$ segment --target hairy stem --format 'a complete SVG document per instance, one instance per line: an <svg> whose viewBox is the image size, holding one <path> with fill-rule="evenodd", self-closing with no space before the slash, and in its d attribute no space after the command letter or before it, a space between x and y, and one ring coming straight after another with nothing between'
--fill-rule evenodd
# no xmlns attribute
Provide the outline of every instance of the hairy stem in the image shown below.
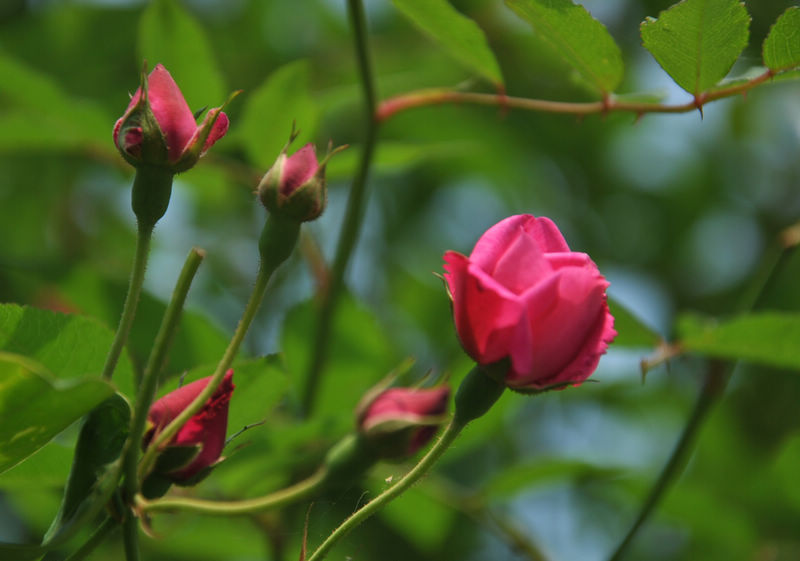
<svg viewBox="0 0 800 561"><path fill-rule="evenodd" d="M259 270L252 293L232 338L208 384L180 414L160 432L156 434L144 454L138 468L138 479L142 480L149 472L161 448L168 443L188 420L197 413L214 393L222 381L225 373L230 367L259 308L272 275L279 265L290 256L299 235L300 223L290 223L271 217L266 222L259 244L261 257Z"/></svg>
<svg viewBox="0 0 800 561"><path fill-rule="evenodd" d="M367 38L366 20L362 0L348 0L348 9L353 29L359 71L364 97L366 121L365 139L357 174L354 178L330 275L327 290L323 292L321 308L316 326L312 348L313 352L305 378L305 386L301 403L302 411L305 416L310 415L314 408L323 368L328 354L331 328L337 303L343 286L343 279L361 227L367 192L367 182L378 132L378 124L375 118L376 96L370 53Z"/></svg>
<svg viewBox="0 0 800 561"><path fill-rule="evenodd" d="M130 332L143 285L153 229L153 225L138 221L135 255L131 275L120 321L102 371L102 377L107 380L111 379Z"/></svg>
<svg viewBox="0 0 800 561"><path fill-rule="evenodd" d="M155 394L160 373L166 361L167 353L173 340L192 281L205 255L201 249L193 248L188 255L175 286L172 297L168 305L145 368L143 379L138 392L136 405L123 461L125 476L124 488L126 496L130 502L138 490L137 466L139 454L139 448L145 429L149 409Z"/></svg>
<svg viewBox="0 0 800 561"><path fill-rule="evenodd" d="M307 561L321 561L338 541L344 537L355 528L409 488L425 474L445 452L457 437L465 425L454 416L440 438L416 466L394 484L354 513L332 532L328 537L314 552Z"/></svg>
<svg viewBox="0 0 800 561"><path fill-rule="evenodd" d="M208 514L233 515L249 514L278 508L304 500L314 495L321 490L326 480L326 471L321 469L308 478L282 490L257 498L235 501L212 501L183 497L161 499L149 501L140 496L136 496L136 506L141 511L149 512L179 510Z"/></svg>

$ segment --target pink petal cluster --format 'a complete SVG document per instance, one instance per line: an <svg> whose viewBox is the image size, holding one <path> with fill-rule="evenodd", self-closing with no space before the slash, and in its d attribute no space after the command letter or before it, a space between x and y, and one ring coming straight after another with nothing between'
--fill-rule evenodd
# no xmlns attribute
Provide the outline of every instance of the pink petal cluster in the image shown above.
<svg viewBox="0 0 800 561"><path fill-rule="evenodd" d="M200 411L190 418L169 443L170 446L201 446L199 453L189 464L174 472L168 474L170 478L178 482L188 480L202 470L215 464L219 459L225 444L227 429L229 403L234 389L233 379L233 370L229 370L225 375L220 385ZM148 414L148 421L152 425L145 435L144 442L149 443L155 433L176 418L207 386L212 377L206 377L183 386L167 394L153 403Z"/></svg>
<svg viewBox="0 0 800 561"><path fill-rule="evenodd" d="M479 364L486 365L510 358L510 366L505 376L505 384L513 389L533 391L570 384L578 384L590 376L616 335L613 316L609 313L605 292L608 284L588 255L570 250L559 230L550 219L528 215L514 215L496 224L482 235L469 257L449 250L445 255L445 277L453 303L455 326L464 349Z"/></svg>
<svg viewBox="0 0 800 561"><path fill-rule="evenodd" d="M446 415L450 392L449 387L441 386L436 388L427 389L391 388L380 393L360 408L357 422L360 432L377 440L386 435L385 441L397 444L391 438L402 434L402 450L391 450L393 457L406 457L412 455L431 439Z"/></svg>
<svg viewBox="0 0 800 561"><path fill-rule="evenodd" d="M210 109L202 124L198 126L194 116L178 86L163 65L157 64L147 78L147 101L166 144L168 163L173 164L178 162L201 140L206 128L211 127L199 153L198 158L228 131L229 123L228 116L218 108ZM139 158L142 153L142 142L147 142L147 135L141 126L126 127L121 142L119 137L122 126L139 107L142 96L141 86L135 92L124 114L115 124L113 134L115 144L130 157Z"/></svg>
<svg viewBox="0 0 800 561"><path fill-rule="evenodd" d="M314 145L309 143L290 156L286 157L282 166L279 189L282 196L288 197L300 187L312 179L317 172L319 166Z"/></svg>

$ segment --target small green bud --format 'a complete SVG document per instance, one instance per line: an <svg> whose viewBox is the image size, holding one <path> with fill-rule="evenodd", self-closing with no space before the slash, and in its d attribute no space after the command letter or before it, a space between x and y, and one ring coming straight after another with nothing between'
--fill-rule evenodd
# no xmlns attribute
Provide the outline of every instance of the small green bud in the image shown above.
<svg viewBox="0 0 800 561"><path fill-rule="evenodd" d="M319 217L323 212L327 202L325 168L328 161L333 155L347 146L343 146L335 149L329 143L328 152L322 162L318 162L314 145L309 143L290 156L286 155L288 148L297 135L293 129L289 141L280 154L274 164L262 179L258 187L258 195L260 200L270 213L279 217L299 222L311 221Z"/></svg>

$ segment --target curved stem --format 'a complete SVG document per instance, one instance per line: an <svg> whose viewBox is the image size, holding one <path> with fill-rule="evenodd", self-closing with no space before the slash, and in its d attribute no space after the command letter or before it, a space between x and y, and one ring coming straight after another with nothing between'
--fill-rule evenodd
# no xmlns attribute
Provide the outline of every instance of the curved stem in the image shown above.
<svg viewBox="0 0 800 561"><path fill-rule="evenodd" d="M704 383L691 414L676 445L649 493L630 529L608 559L612 561L618 561L623 558L630 544L644 523L656 508L684 465L697 435L710 409L723 393L734 366L723 367L720 361L711 361ZM783 242L764 255L761 266L753 278L750 289L745 291L739 308L739 312L745 312L758 306L771 281L786 262L796 245Z"/></svg>
<svg viewBox="0 0 800 561"><path fill-rule="evenodd" d="M131 500L138 490L137 464L139 455L139 444L142 440L149 410L155 394L159 376L166 360L166 356L178 327L183 308L193 279L205 255L201 249L193 248L189 253L181 271L152 348L139 389L133 418L123 461L125 476L124 488L126 497Z"/></svg>
<svg viewBox="0 0 800 561"><path fill-rule="evenodd" d="M300 224L295 222L287 222L271 216L266 222L259 241L259 249L261 257L260 265L254 288L233 336L208 384L178 416L154 437L144 454L138 468L138 481L149 473L157 455L163 446L171 440L182 426L203 407L219 386L226 372L230 367L263 299L269 281L273 273L290 255L299 236Z"/></svg>
<svg viewBox="0 0 800 561"><path fill-rule="evenodd" d="M376 112L376 119L382 121L411 108L452 103L486 105L543 112L583 115L616 112L628 112L637 114L654 113L682 113L701 109L704 103L746 92L775 75L770 69L750 80L697 95L692 101L683 104L667 105L658 103L638 102L630 102L612 97L597 102L566 102L505 96L501 94L492 94L461 92L445 89L428 89L399 95L382 101Z"/></svg>
<svg viewBox="0 0 800 561"><path fill-rule="evenodd" d="M196 414L214 393L231 365L248 329L254 318L262 300L272 271L261 267L257 276L254 288L234 334L208 385L196 397L189 406L180 413L175 419L156 435L144 454L139 465L139 480L148 473L160 449L173 438L178 431L192 416Z"/></svg>
<svg viewBox="0 0 800 561"><path fill-rule="evenodd" d="M81 561L95 549L108 535L112 531L118 526L118 522L109 516L81 547L63 560L66 561Z"/></svg>
<svg viewBox="0 0 800 561"><path fill-rule="evenodd" d="M424 475L443 454L454 441L466 424L459 421L454 416L440 438L415 467L393 485L384 491L353 514L331 533L328 537L314 552L306 561L319 561L323 559L334 545L351 531L387 504L409 488Z"/></svg>
<svg viewBox="0 0 800 561"><path fill-rule="evenodd" d="M378 132L378 124L375 118L376 96L369 47L367 41L366 18L361 0L348 0L348 8L355 38L355 45L365 104L366 125L364 145L357 174L353 181L327 289L322 295L322 304L314 335L313 352L305 378L305 386L301 404L304 416L310 415L314 408L321 375L329 347L331 328L339 295L342 289L344 276L360 230L367 193L366 186Z"/></svg>
<svg viewBox="0 0 800 561"><path fill-rule="evenodd" d="M608 561L618 561L623 558L631 542L643 524L649 517L684 466L700 429L712 406L723 393L729 374L719 361L715 361L710 364L709 370L694 407L680 437L645 501L642 505L634 522L624 537L610 557Z"/></svg>
<svg viewBox="0 0 800 561"><path fill-rule="evenodd" d="M128 288L119 325L104 365L102 373L102 377L107 380L111 379L130 332L143 284L154 225L139 221L137 227L137 234L135 256Z"/></svg>
<svg viewBox="0 0 800 561"><path fill-rule="evenodd" d="M140 495L136 496L136 506L140 511L151 512L173 510L184 510L207 514L234 515L249 514L279 508L308 498L319 492L324 485L326 478L326 473L325 469L321 469L308 478L282 490L257 498L235 501L212 501L182 497L174 498L166 498L149 501Z"/></svg>

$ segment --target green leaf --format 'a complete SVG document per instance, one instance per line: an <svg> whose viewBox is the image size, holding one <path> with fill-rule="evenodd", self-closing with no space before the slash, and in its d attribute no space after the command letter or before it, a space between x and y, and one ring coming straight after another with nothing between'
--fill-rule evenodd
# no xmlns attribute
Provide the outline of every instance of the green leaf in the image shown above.
<svg viewBox="0 0 800 561"><path fill-rule="evenodd" d="M30 67L0 51L0 98L3 102L3 113L0 117L0 150L17 152L29 148L39 148L74 151L76 147L90 147L93 151L113 155L113 146L108 140L113 120L98 106L88 101L71 98L48 76Z"/></svg>
<svg viewBox="0 0 800 561"><path fill-rule="evenodd" d="M248 95L240 123L236 131L236 139L243 143L247 154L252 162L266 171L275 161L288 140L294 121L300 134L288 151L292 153L311 140L316 132L318 117L318 111L311 96L310 81L310 66L307 60L298 60L280 67L271 73L259 87Z"/></svg>
<svg viewBox="0 0 800 561"><path fill-rule="evenodd" d="M416 143L386 140L382 142L376 147L373 162L373 168L376 173L384 174L399 173L429 161L436 161L453 155L464 154L475 147L467 141L458 140L439 143ZM345 180L354 176L360 162L362 145L350 145L348 149L336 155L326 167L326 176L330 182L338 179Z"/></svg>
<svg viewBox="0 0 800 561"><path fill-rule="evenodd" d="M85 418L77 441L74 458L60 508L44 538L45 542L52 541L70 531L72 527L79 524L81 514L90 507L85 501L93 499L94 492L120 455L129 431L131 409L124 397L119 394L115 394L98 406Z"/></svg>
<svg viewBox="0 0 800 561"><path fill-rule="evenodd" d="M575 5L569 0L506 0L506 4L520 17L530 24L543 41L551 47L577 74L580 81L596 92L607 94L613 92L619 85L622 79L624 69L620 49L603 24L593 18L583 6Z"/></svg>
<svg viewBox="0 0 800 561"><path fill-rule="evenodd" d="M218 360L227 346L230 336L202 314L187 309L183 312L179 329L175 336L164 372L168 375L174 375L200 364ZM60 288L73 304L85 312L104 321L108 325L117 325L127 287L127 281L106 279L87 267L76 267L60 284ZM165 303L144 292L141 297L136 316L127 344L127 353L123 354L123 361L129 366L128 353L133 359L135 364L143 367L152 347L153 337L153 327L160 324L166 309ZM132 384L124 385L124 372L118 367L113 379L122 393L133 399ZM111 345L110 334L106 348Z"/></svg>
<svg viewBox="0 0 800 561"><path fill-rule="evenodd" d="M499 66L480 27L472 20L460 13L446 0L393 0L394 4L403 15L442 46L450 56L463 65L498 86L504 84Z"/></svg>
<svg viewBox="0 0 800 561"><path fill-rule="evenodd" d="M113 340L113 333L94 319L78 315L66 314L13 304L0 304L0 350L25 356L36 360L58 379L66 379L81 376L101 374L107 353ZM114 379L122 392L130 392L132 388L133 369L129 359L123 354L118 365Z"/></svg>
<svg viewBox="0 0 800 561"><path fill-rule="evenodd" d="M621 346L632 347L656 347L662 339L661 336L643 323L631 312L614 300L610 299L608 301L609 309L614 318L614 327L618 334L613 343L615 347Z"/></svg>
<svg viewBox="0 0 800 561"><path fill-rule="evenodd" d="M47 548L39 545L27 545L0 543L0 557L5 561L25 561L40 558L47 550Z"/></svg>
<svg viewBox="0 0 800 561"><path fill-rule="evenodd" d="M800 369L800 347L797 343L800 339L800 314L777 312L764 312L745 315L721 322L689 314L682 316L678 323L679 344L687 351L713 357L731 360L741 360L774 366Z"/></svg>
<svg viewBox="0 0 800 561"><path fill-rule="evenodd" d="M223 76L216 62L213 48L200 25L175 0L155 0L146 7L140 22L138 52L140 59L147 61L150 68L158 63L163 64L175 80L193 111L203 107L220 105L228 96Z"/></svg>
<svg viewBox="0 0 800 561"><path fill-rule="evenodd" d="M492 499L506 499L514 497L522 491L527 490L534 486L564 481L607 478L620 473L616 468L602 467L582 461L556 458L538 458L534 461L516 464L497 472L483 487L485 495Z"/></svg>
<svg viewBox="0 0 800 561"><path fill-rule="evenodd" d="M660 13L658 19L649 18L641 24L641 35L644 45L668 74L685 90L695 96L703 93L723 79L748 43L750 16L742 3L737 0L684 0Z"/></svg>
<svg viewBox="0 0 800 561"><path fill-rule="evenodd" d="M332 330L332 339L329 343L329 357L317 390L315 415L328 420L326 429L337 438L353 425L355 407L365 392L390 372L400 360L397 349L381 328L374 316L350 295L345 295L340 299ZM316 325L318 308L311 302L307 302L290 311L285 322L282 343L288 370L292 380L302 380L306 373L311 354L309 344Z"/></svg>
<svg viewBox="0 0 800 561"><path fill-rule="evenodd" d="M0 440L0 473L13 466L46 444L50 439L87 413L113 393L113 386L99 379L83 379L61 380L53 379L42 365L28 358L4 351L0 356Z"/></svg>
<svg viewBox="0 0 800 561"><path fill-rule="evenodd" d="M775 22L763 44L763 59L766 66L774 72L780 72L792 69L800 66L800 6L791 6Z"/></svg>

